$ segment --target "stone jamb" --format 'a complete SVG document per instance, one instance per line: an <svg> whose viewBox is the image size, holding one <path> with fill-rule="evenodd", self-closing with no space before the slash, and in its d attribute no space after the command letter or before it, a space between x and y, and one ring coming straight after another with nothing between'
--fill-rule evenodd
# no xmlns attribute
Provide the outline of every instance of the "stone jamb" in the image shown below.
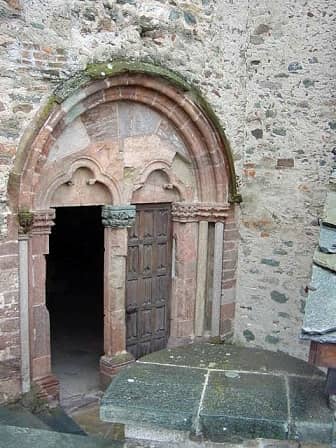
<svg viewBox="0 0 336 448"><path fill-rule="evenodd" d="M45 288L46 280L46 261L45 257L49 252L49 235L54 224L55 212L54 208L45 210L38 210L33 212L33 221L30 233L29 248L29 260L31 260L29 275L29 327L30 349L31 380L40 386L40 392L41 396L51 401L59 399L59 383L52 373L51 364L50 329L49 313L46 306Z"/></svg>
<svg viewBox="0 0 336 448"><path fill-rule="evenodd" d="M128 233L127 228L132 226L135 221L136 207L133 205L106 205L102 207L102 222L104 226L104 311L104 354L100 360L100 371L101 381L103 385L107 385L111 379L120 369L134 360L133 356L126 351L126 316L125 312L126 306L126 268L128 244Z"/></svg>

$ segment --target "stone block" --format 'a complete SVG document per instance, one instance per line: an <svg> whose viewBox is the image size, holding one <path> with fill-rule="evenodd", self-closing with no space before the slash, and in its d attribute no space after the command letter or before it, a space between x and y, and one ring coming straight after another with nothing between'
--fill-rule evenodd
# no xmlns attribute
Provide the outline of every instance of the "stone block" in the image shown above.
<svg viewBox="0 0 336 448"><path fill-rule="evenodd" d="M45 377L49 375L51 371L51 362L50 355L45 355L47 356L42 356L34 358L32 360L31 366L33 379L36 379Z"/></svg>
<svg viewBox="0 0 336 448"><path fill-rule="evenodd" d="M148 134L155 134L161 120L161 116L152 109L140 104L125 102L120 102L118 106L120 133L120 138L125 138L138 135L142 136Z"/></svg>
<svg viewBox="0 0 336 448"><path fill-rule="evenodd" d="M117 111L117 105L114 103L109 103L105 104L102 104L98 106L91 110L89 110L82 114L81 119L85 126L88 135L91 140L95 142L102 141L115 140L119 138L119 127ZM95 101L95 98L93 98L89 101ZM101 93L97 93L96 95L101 95Z"/></svg>
<svg viewBox="0 0 336 448"><path fill-rule="evenodd" d="M102 400L100 410L100 416L103 421L117 422L128 424L133 421L144 425L157 426L182 431L191 429L193 416L200 398L204 379L204 372L194 369L182 369L178 367L153 366L135 365L131 370L127 369L121 372L111 383ZM133 404L127 408L123 404L129 400ZM186 399L181 400L181 392ZM132 400L136 396L136 401Z"/></svg>
<svg viewBox="0 0 336 448"><path fill-rule="evenodd" d="M260 438L287 439L287 410L286 387L284 379L276 376L265 376L237 373L236 376L229 377L225 373L211 372L200 415L200 419L205 437L216 442L242 442L244 438ZM243 401L245 406L240 405Z"/></svg>
<svg viewBox="0 0 336 448"><path fill-rule="evenodd" d="M318 443L332 443L332 432L333 416L327 406L327 398L325 392L325 380L321 378L306 378L303 382L302 378L292 377L289 380L289 396L290 410L292 418L292 426L290 430L290 438L294 438L301 440Z"/></svg>
<svg viewBox="0 0 336 448"><path fill-rule="evenodd" d="M228 319L232 319L234 318L235 310L235 303L227 303L221 305L221 320Z"/></svg>
<svg viewBox="0 0 336 448"><path fill-rule="evenodd" d="M32 311L32 318L33 332L31 342L33 346L32 351L34 357L45 357L50 355L50 329L49 314L47 309L45 305L41 304L42 305L33 306Z"/></svg>
<svg viewBox="0 0 336 448"><path fill-rule="evenodd" d="M0 270L15 269L19 268L18 267L18 256L16 255L3 255L5 256L0 256Z"/></svg>

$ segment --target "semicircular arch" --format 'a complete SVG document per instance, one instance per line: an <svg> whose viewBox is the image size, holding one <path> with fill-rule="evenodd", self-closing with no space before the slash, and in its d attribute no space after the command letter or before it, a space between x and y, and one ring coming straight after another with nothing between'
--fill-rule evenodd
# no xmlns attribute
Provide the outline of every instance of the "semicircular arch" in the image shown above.
<svg viewBox="0 0 336 448"><path fill-rule="evenodd" d="M213 118L208 116L203 104L191 97L190 93L192 89L187 90L185 85L181 86L165 77L160 77L155 74L127 70L104 79L88 79L86 84L62 101L54 97L37 116L35 126L22 139L10 178L9 187L12 208L27 207L31 209L34 205L34 196L40 194L42 169L48 157L51 147L64 130L78 117L102 104L124 101L129 101L145 105L167 118L173 125L184 142L195 174L198 200L202 202L226 203L240 201L236 189L236 181L230 148L224 135Z"/></svg>

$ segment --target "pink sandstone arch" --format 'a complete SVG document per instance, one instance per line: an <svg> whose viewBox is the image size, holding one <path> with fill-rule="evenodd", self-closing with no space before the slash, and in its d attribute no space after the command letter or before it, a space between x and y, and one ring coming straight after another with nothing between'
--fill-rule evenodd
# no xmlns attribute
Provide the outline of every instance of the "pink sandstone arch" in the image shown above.
<svg viewBox="0 0 336 448"><path fill-rule="evenodd" d="M48 238L53 222L54 212L51 199L61 184L71 180L71 175L83 166L94 174L95 181L104 186L110 204L130 204L131 198L122 197L119 182L89 157L79 156L72 164L71 173L65 172L49 178L44 177L44 169L52 146L68 125L84 113L104 104L125 101L143 104L161 114L173 125L186 146L196 182L197 201L186 201L183 183L174 177L164 162L157 160L144 169L133 192L139 192L153 171L160 170L169 178L173 189L177 192L179 199L173 206L174 239L178 240L176 258L179 263L179 273L173 281L171 313L172 317L171 337L173 342L189 340L202 334L203 317L197 317L201 312L197 300L200 295L197 277L200 261L195 261L198 253L200 258L200 229L209 223L227 222L229 231L234 221L234 206L230 201L236 201L235 181L230 150L225 138L200 105L191 99L190 94L163 78L150 74L131 72L91 81L60 103L53 102L48 113L40 115L37 126L24 138L19 150L9 184L10 207L14 213L24 210L30 210L35 219L29 231L29 278L35 278L35 283L29 282L30 358L30 378L39 384L46 395L52 397L57 396L58 384L51 371L49 331L49 318L45 303L45 256L48 252ZM104 356L101 361L102 376L109 377L130 360L125 350L125 321L122 286L124 279L121 275L121 284L117 286L119 297L112 288L105 287L105 308L110 314L105 322ZM116 265L125 267L127 251L127 229L105 229L105 251L110 258L105 262L105 277L109 275ZM226 316L223 306L218 311L218 327L233 318L232 306ZM224 272L218 283L227 282L228 288L234 288L234 275L231 271L227 277Z"/></svg>

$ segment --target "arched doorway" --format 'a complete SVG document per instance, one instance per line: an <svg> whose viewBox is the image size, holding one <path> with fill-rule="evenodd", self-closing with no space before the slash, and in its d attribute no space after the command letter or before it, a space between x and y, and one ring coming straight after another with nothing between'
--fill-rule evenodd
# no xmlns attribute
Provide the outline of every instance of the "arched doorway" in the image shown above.
<svg viewBox="0 0 336 448"><path fill-rule="evenodd" d="M142 332L154 331L153 319L161 323L157 325L158 332L165 321L168 329L162 338L173 345L209 335L220 336L222 321L222 281L232 288L232 269L226 278L223 269L224 222L234 223L234 203L237 199L232 161L227 143L217 124L202 102L191 98L183 83L172 82L167 74L161 77L147 69L140 72L127 65L109 77L101 70L97 76L102 80L91 80L72 94L53 103L49 115L21 149L12 178L17 194L13 197L13 208L31 213L34 219L25 229L29 239L29 306L30 378L38 383L49 397L57 394L58 386L51 369L49 316L46 304L46 256L49 251L49 235L59 208L101 206L104 232L104 354L100 360L100 374L105 382L123 366L134 359L131 353L132 314L132 279L128 277L135 247L143 252L135 284L136 296L140 290L169 291L168 305L163 312L159 305L144 314L145 306L134 311L137 319L144 319L136 327L136 345L146 344ZM164 242L157 212L147 210L161 210L163 205L167 206L171 231ZM138 216L145 216L149 219L142 236L132 233ZM145 265L144 259L161 257L150 280L143 274L150 264ZM156 273L165 266L164 280ZM149 342L149 350L155 350L156 342ZM150 295L143 293L144 304ZM171 286L164 286L168 279ZM133 247L132 239L138 241Z"/></svg>
<svg viewBox="0 0 336 448"><path fill-rule="evenodd" d="M103 341L104 329L103 283L104 277L104 230L101 220L101 206L78 206L76 207L57 207L53 228L49 240L49 253L46 257L46 306L49 313L50 325L51 359L51 366L53 372L60 382L60 399L63 406L69 408L97 399L100 387L99 370L99 359L104 353L104 345Z"/></svg>

